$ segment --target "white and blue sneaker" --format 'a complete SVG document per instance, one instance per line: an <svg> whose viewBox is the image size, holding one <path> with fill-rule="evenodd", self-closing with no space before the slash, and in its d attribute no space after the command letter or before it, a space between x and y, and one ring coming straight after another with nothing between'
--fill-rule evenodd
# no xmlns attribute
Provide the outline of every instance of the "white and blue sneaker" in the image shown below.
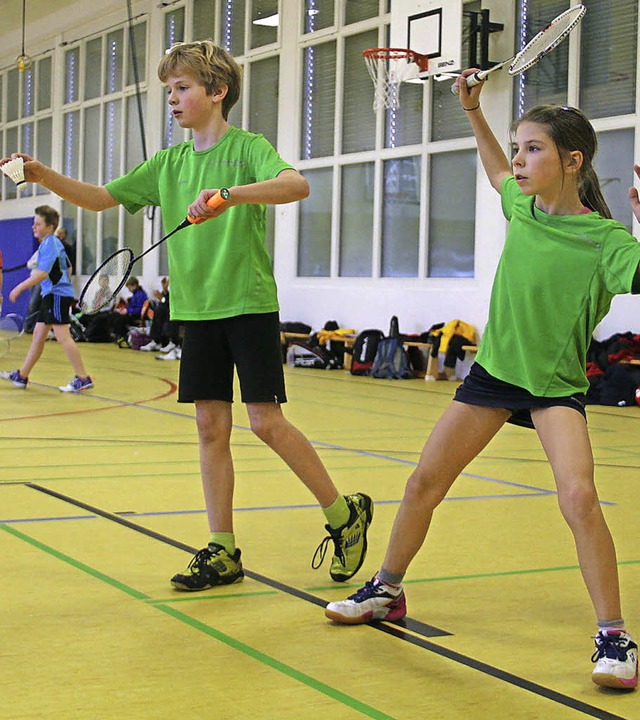
<svg viewBox="0 0 640 720"><path fill-rule="evenodd" d="M14 387L25 389L28 383L28 378L21 376L19 369L13 371L9 372L4 371L0 372L0 377L4 379L8 380L12 383Z"/></svg>
<svg viewBox="0 0 640 720"><path fill-rule="evenodd" d="M76 376L65 386L58 387L61 392L80 392L94 387L91 377L81 378L78 376Z"/></svg>
<svg viewBox="0 0 640 720"><path fill-rule="evenodd" d="M341 624L359 624L382 620L392 621L403 618L406 614L406 602L404 592L401 586L389 586L375 577L355 593L343 601L329 603L325 609L325 616Z"/></svg>
<svg viewBox="0 0 640 720"><path fill-rule="evenodd" d="M624 689L631 689L636 687L638 682L638 647L630 634L622 630L608 629L610 630L600 630L595 638L596 649L592 657L592 662L596 663L592 676L593 682L598 685L606 687Z"/></svg>

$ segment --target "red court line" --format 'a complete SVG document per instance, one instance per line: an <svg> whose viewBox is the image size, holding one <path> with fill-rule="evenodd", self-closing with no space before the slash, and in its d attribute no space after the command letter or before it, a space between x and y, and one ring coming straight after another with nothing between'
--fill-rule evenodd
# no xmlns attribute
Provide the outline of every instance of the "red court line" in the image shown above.
<svg viewBox="0 0 640 720"><path fill-rule="evenodd" d="M134 406L143 405L147 403L165 398L177 392L177 383L163 378L156 378L168 385L169 389L163 393L149 398L131 402L115 399L111 401L118 404L105 407L67 411L34 415L30 415L8 418L0 418L0 423L9 421L12 422L22 420L37 419L66 416L80 414L89 414L111 410L118 409L124 406ZM54 387L52 386L42 385L42 387ZM99 399L103 399L99 396L93 396Z"/></svg>

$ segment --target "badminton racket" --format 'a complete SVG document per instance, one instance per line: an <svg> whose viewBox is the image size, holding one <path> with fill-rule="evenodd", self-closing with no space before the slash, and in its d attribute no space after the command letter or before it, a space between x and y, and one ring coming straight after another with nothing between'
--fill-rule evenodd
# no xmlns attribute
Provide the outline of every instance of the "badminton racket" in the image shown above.
<svg viewBox="0 0 640 720"><path fill-rule="evenodd" d="M0 318L0 356L7 354L10 348L11 341L23 335L25 322L23 317L14 313L10 313Z"/></svg>
<svg viewBox="0 0 640 720"><path fill-rule="evenodd" d="M123 248L112 253L93 273L83 288L78 301L79 310L82 315L92 315L110 306L124 286L132 271L133 265L176 233L192 224L200 224L205 218L193 218L189 216L170 232L153 245L136 257L130 248ZM215 209L229 200L230 194L228 189L220 188L206 203L210 208Z"/></svg>
<svg viewBox="0 0 640 720"><path fill-rule="evenodd" d="M520 74L539 62L542 58L553 50L565 39L581 20L587 9L585 5L579 4L570 8L559 15L553 20L541 31L523 48L515 55L501 62L486 70L482 70L466 77L467 86L472 87L480 83L491 73L510 63L508 71L511 76ZM455 83L450 89L453 94L459 94L459 87Z"/></svg>

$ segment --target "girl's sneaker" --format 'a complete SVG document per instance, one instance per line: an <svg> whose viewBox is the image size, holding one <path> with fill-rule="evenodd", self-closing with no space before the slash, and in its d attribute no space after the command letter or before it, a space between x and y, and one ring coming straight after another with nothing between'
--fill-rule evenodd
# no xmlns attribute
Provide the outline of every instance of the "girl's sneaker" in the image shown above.
<svg viewBox="0 0 640 720"><path fill-rule="evenodd" d="M592 662L596 663L592 676L593 682L598 685L612 688L631 689L637 687L638 677L638 646L627 631L609 629L611 630L600 630L595 638L596 649L592 657Z"/></svg>
<svg viewBox="0 0 640 720"><path fill-rule="evenodd" d="M403 618L406 614L406 602L404 592L401 586L393 587L383 583L375 577L355 593L343 601L329 603L325 609L325 616L342 624L360 624L380 620L386 620L391 621Z"/></svg>

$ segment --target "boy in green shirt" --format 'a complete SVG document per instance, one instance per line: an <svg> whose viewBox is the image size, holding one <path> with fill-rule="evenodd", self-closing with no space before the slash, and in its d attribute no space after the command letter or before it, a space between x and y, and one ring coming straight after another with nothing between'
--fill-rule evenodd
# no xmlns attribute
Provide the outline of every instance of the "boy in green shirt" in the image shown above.
<svg viewBox="0 0 640 720"><path fill-rule="evenodd" d="M162 59L157 73L167 89L169 106L180 127L192 129L193 140L162 150L123 177L101 187L67 178L23 154L26 180L43 185L70 202L95 212L122 204L132 214L146 205L160 205L165 226L177 226L186 214L201 221L167 242L172 290L170 298L171 317L185 326L180 373L179 402L195 402L204 495L211 535L207 546L196 554L185 571L170 580L176 589L193 591L241 581L244 574L233 530L234 472L230 446L234 366L237 372L252 431L281 457L316 497L327 519L328 538L335 544L329 575L338 582L351 578L361 566L367 550L367 530L373 516L373 502L365 494L340 495L310 442L283 415L281 406L286 400L281 354L277 292L270 259L265 248L266 205L299 201L308 195L307 181L278 154L265 138L228 125L227 117L240 95L241 68L225 50L206 41L176 44ZM230 189L229 200L213 211L206 201L223 187Z"/></svg>

